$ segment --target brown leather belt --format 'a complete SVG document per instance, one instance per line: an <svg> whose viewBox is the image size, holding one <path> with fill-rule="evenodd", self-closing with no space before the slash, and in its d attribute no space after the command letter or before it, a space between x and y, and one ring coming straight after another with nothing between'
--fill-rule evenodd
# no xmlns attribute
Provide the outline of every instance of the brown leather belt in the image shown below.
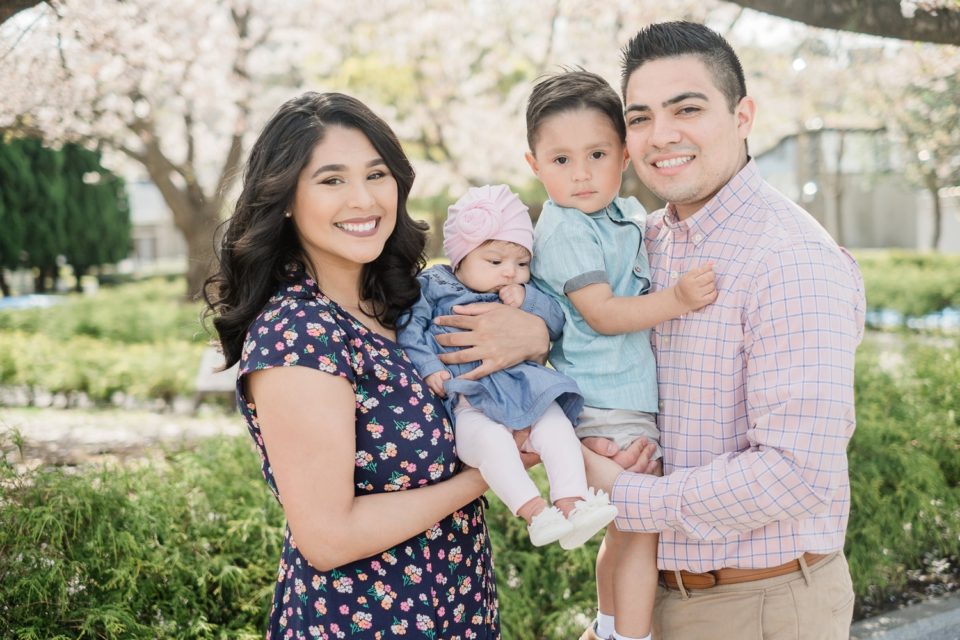
<svg viewBox="0 0 960 640"><path fill-rule="evenodd" d="M723 568L703 573L695 573L683 570L679 571L684 589L706 589L719 585L743 583L775 577L801 571L799 558L777 566L757 569ZM679 589L676 572L668 570L660 570L661 581L668 589ZM822 554L804 553L803 557L807 565L811 567L829 554Z"/></svg>

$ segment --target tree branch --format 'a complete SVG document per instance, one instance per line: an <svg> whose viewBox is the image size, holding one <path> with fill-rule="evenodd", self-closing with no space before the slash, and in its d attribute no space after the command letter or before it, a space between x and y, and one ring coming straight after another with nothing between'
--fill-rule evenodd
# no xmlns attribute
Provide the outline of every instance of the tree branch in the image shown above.
<svg viewBox="0 0 960 640"><path fill-rule="evenodd" d="M0 25L4 22L20 11L30 8L40 4L52 4L43 0L0 0Z"/></svg>
<svg viewBox="0 0 960 640"><path fill-rule="evenodd" d="M929 2L917 7L912 17L904 17L899 0L729 0L737 5L807 24L812 26L936 44L960 45L960 9L956 3L943 0L938 3Z"/></svg>

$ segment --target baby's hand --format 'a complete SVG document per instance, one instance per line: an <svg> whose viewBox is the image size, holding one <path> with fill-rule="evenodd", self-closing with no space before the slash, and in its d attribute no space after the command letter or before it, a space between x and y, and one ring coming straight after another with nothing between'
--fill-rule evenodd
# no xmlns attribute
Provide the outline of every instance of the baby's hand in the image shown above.
<svg viewBox="0 0 960 640"><path fill-rule="evenodd" d="M715 275L712 263L692 270L684 274L674 288L675 294L680 303L691 311L699 309L715 301L717 297L717 292L715 284Z"/></svg>
<svg viewBox="0 0 960 640"><path fill-rule="evenodd" d="M509 306L518 308L523 304L525 297L525 290L523 285L517 284L510 284L503 287L499 290L499 297L502 302Z"/></svg>
<svg viewBox="0 0 960 640"><path fill-rule="evenodd" d="M451 379L451 375L447 370L442 370L429 375L425 379L425 381L433 393L440 397L446 397L446 393L443 387L444 381Z"/></svg>

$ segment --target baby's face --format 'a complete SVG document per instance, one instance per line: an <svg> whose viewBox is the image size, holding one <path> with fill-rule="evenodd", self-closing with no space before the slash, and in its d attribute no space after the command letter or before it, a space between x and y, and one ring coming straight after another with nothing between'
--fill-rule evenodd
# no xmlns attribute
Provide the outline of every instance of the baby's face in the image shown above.
<svg viewBox="0 0 960 640"><path fill-rule="evenodd" d="M511 242L494 240L486 243L470 252L460 263L456 271L457 279L473 291L484 293L497 292L504 286L510 284L526 284L530 278L530 254L526 248Z"/></svg>
<svg viewBox="0 0 960 640"><path fill-rule="evenodd" d="M587 108L561 112L546 118L538 127L535 148L525 156L535 174L543 184L550 198L559 206L577 209L585 213L593 213L609 205L619 193L623 173L627 164L626 150L614 126L604 114L597 110Z"/></svg>

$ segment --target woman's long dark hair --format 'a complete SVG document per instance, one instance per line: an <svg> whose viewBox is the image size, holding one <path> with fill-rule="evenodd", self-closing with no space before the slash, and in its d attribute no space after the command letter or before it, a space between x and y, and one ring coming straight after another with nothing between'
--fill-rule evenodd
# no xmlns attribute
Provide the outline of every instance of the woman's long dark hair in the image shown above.
<svg viewBox="0 0 960 640"><path fill-rule="evenodd" d="M219 248L217 272L206 280L203 293L207 306L205 318L212 316L228 368L239 360L246 332L269 299L290 278L289 265L296 264L303 270L309 263L291 221L284 215L293 202L300 174L309 162L315 146L322 141L329 126L341 126L363 132L383 159L397 183L398 190L396 226L377 259L363 267L360 296L368 310L385 327L396 328L399 315L418 298L419 287L415 277L425 264L426 223L415 221L409 216L406 206L415 173L396 136L387 124L360 101L344 94L308 92L283 104L266 125L251 150L244 172L242 190L230 219L226 221Z"/></svg>

